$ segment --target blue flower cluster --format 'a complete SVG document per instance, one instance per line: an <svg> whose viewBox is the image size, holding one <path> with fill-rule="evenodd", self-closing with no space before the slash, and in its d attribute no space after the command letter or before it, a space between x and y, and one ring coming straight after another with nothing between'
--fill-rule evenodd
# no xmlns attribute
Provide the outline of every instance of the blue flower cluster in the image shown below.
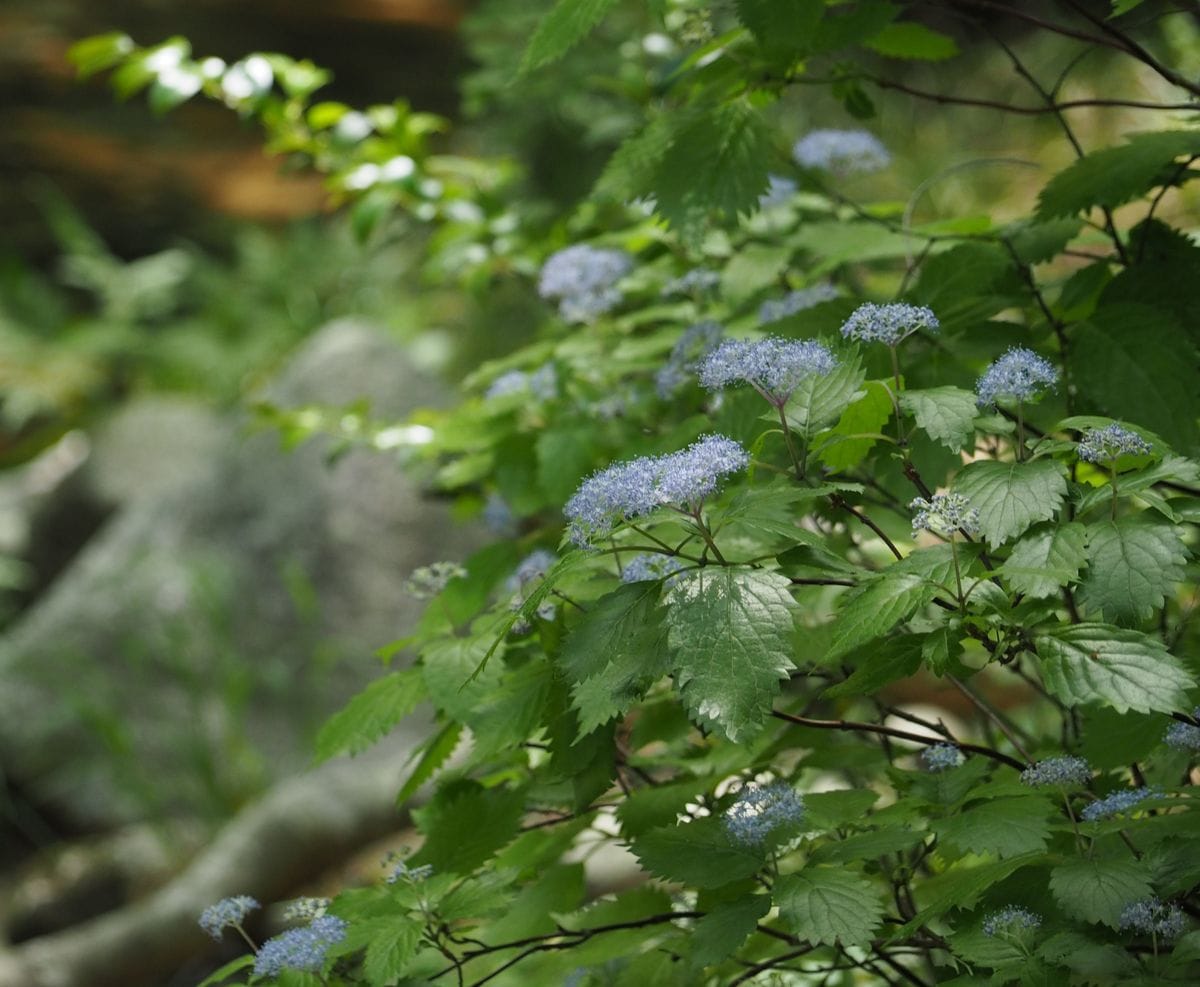
<svg viewBox="0 0 1200 987"><path fill-rule="evenodd" d="M920 753L921 761L930 772L939 772L958 767L965 761L963 753L955 746L947 743L939 743L926 748Z"/></svg>
<svg viewBox="0 0 1200 987"><path fill-rule="evenodd" d="M723 333L723 328L717 321L705 320L687 328L674 345L667 361L656 374L656 391L665 400L691 380L701 360L718 345Z"/></svg>
<svg viewBox="0 0 1200 987"><path fill-rule="evenodd" d="M545 549L535 549L521 561L507 581L506 588L512 592L520 591L530 583L540 579L545 575L557 560L555 554Z"/></svg>
<svg viewBox="0 0 1200 987"><path fill-rule="evenodd" d="M736 441L720 435L709 435L698 440L685 450L657 457L644 457L611 466L589 477L567 503L564 512L570 523L570 538L577 545L587 548L595 539L607 536L619 522L644 516L660 506L671 505L693 511L716 490L721 479L748 466L751 457Z"/></svg>
<svg viewBox="0 0 1200 987"><path fill-rule="evenodd" d="M1004 397L1025 401L1038 397L1045 389L1052 388L1057 384L1059 373L1053 365L1029 349L1014 346L989 366L976 384L977 402L980 406L995 405L998 399Z"/></svg>
<svg viewBox="0 0 1200 987"><path fill-rule="evenodd" d="M790 785L783 783L775 783L767 786L748 786L741 791L737 799L726 812L724 820L725 829L733 841L746 846L761 846L774 831L782 826L799 824L803 820L804 804L802 796Z"/></svg>
<svg viewBox="0 0 1200 987"><path fill-rule="evenodd" d="M653 553L644 553L636 556L624 564L621 574L622 582L629 583L663 580L684 568L684 561L676 557Z"/></svg>
<svg viewBox="0 0 1200 987"><path fill-rule="evenodd" d="M1043 920L1041 916L1021 906L1008 905L987 916L982 925L982 932L989 937L1019 935L1028 930L1033 930L1041 926Z"/></svg>
<svg viewBox="0 0 1200 987"><path fill-rule="evenodd" d="M1169 726L1164 736L1164 740L1167 745L1177 750L1187 752L1195 752L1200 751L1200 727L1180 721L1176 721ZM1192 715L1194 719L1200 720L1200 707L1196 707L1193 711Z"/></svg>
<svg viewBox="0 0 1200 987"><path fill-rule="evenodd" d="M311 921L324 915L331 903L331 899L324 897L301 897L290 902L284 907L283 918L289 921Z"/></svg>
<svg viewBox="0 0 1200 987"><path fill-rule="evenodd" d="M225 928L240 926L250 912L261 907L260 903L251 896L239 895L225 898L204 909L199 919L199 926L213 938L219 941Z"/></svg>
<svg viewBox="0 0 1200 987"><path fill-rule="evenodd" d="M433 867L427 864L414 867L409 867L405 862L401 861L396 863L385 879L386 883L391 884L397 883L402 881L408 883L418 883L429 878L433 872Z"/></svg>
<svg viewBox="0 0 1200 987"><path fill-rule="evenodd" d="M486 499L482 513L484 524L488 531L499 537L512 537L516 532L516 521L511 507L503 497L497 493L493 492Z"/></svg>
<svg viewBox="0 0 1200 987"><path fill-rule="evenodd" d="M921 531L927 531L950 538L957 530L973 536L980 532L980 515L978 510L972 506L970 500L961 494L934 494L931 499L915 498L909 505L909 509L915 511L912 521L912 532L914 537Z"/></svg>
<svg viewBox="0 0 1200 987"><path fill-rule="evenodd" d="M1174 939L1181 935L1187 927L1187 918L1178 906L1162 902L1157 896L1131 903L1122 910L1119 920L1119 928L1123 930L1131 929L1166 940Z"/></svg>
<svg viewBox="0 0 1200 987"><path fill-rule="evenodd" d="M1083 787L1091 780L1092 769L1085 759L1075 756L1060 756L1042 760L1022 771L1020 778L1021 782L1032 787L1055 786Z"/></svg>
<svg viewBox="0 0 1200 987"><path fill-rule="evenodd" d="M329 948L345 939L347 930L347 922L335 916L323 915L316 918L307 926L288 930L266 941L257 953L254 966L254 975L272 977L277 976L285 969L317 973L323 968Z"/></svg>
<svg viewBox="0 0 1200 987"><path fill-rule="evenodd" d="M940 329L940 322L930 308L902 303L890 303L886 304L864 303L853 312L839 330L845 338L865 342L880 342L893 347L910 335L921 330L935 332Z"/></svg>
<svg viewBox="0 0 1200 987"><path fill-rule="evenodd" d="M830 171L837 174L862 173L880 170L890 165L891 157L885 146L871 133L861 130L819 129L810 132L793 145L793 160L802 167Z"/></svg>
<svg viewBox="0 0 1200 987"><path fill-rule="evenodd" d="M593 247L585 244L578 244L559 251L549 257L542 268L538 287L540 296L548 300L558 300L559 314L569 322L591 322L620 303L622 296L615 284L633 269L633 259L625 251Z"/></svg>
<svg viewBox="0 0 1200 987"><path fill-rule="evenodd" d="M838 361L829 348L820 342L791 340L778 337L769 337L756 341L727 340L702 359L699 368L700 383L713 391L738 382L750 383L767 401L781 408L802 381L811 376L828 374L837 367Z"/></svg>
<svg viewBox="0 0 1200 987"><path fill-rule="evenodd" d="M696 268L679 277L672 280L665 285L661 291L662 297L669 297L675 295L701 295L714 290L720 283L721 277L718 272L705 268Z"/></svg>
<svg viewBox="0 0 1200 987"><path fill-rule="evenodd" d="M1137 434L1117 423L1112 423L1100 429L1087 429L1077 447L1077 453L1080 459L1091 463L1112 462L1122 454L1141 455L1149 453L1152 448L1151 444Z"/></svg>
<svg viewBox="0 0 1200 987"><path fill-rule="evenodd" d="M1146 787L1139 787L1130 789L1122 789L1114 792L1104 798L1088 804L1082 811L1080 815L1084 820L1089 822L1101 820L1125 812L1146 799L1159 795L1157 790Z"/></svg>
<svg viewBox="0 0 1200 987"><path fill-rule="evenodd" d="M429 599L441 593L452 579L465 577L468 571L458 563L441 561L414 570L405 584L405 588L412 597L419 600Z"/></svg>
<svg viewBox="0 0 1200 987"><path fill-rule="evenodd" d="M516 369L505 372L493 380L485 394L485 398L492 399L517 394L531 393L535 397L541 400L553 400L558 394L557 372L552 364L547 363L532 373Z"/></svg>
<svg viewBox="0 0 1200 987"><path fill-rule="evenodd" d="M759 208L763 210L780 206L790 202L798 190L797 184L794 180L771 173L768 177L768 188L758 199Z"/></svg>
<svg viewBox="0 0 1200 987"><path fill-rule="evenodd" d="M780 299L766 300L760 307L758 315L760 324L764 325L778 321L838 297L838 291L833 285L826 283L819 283L809 288L792 291Z"/></svg>

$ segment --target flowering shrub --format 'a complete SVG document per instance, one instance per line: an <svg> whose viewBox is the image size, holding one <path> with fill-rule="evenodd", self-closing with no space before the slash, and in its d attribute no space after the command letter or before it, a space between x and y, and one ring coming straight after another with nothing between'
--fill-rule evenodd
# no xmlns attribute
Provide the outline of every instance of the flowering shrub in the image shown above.
<svg viewBox="0 0 1200 987"><path fill-rule="evenodd" d="M321 757L360 751L424 701L438 716L399 799L434 781L433 797L412 813L425 842L395 878L343 892L328 907L340 925L295 936L255 963L256 980L273 974L274 955L314 957L326 982L364 984L1193 983L1200 977L1194 767L1200 753L1193 551L1200 511L1196 242L1160 218L1183 196L1200 152L1200 130L1180 124L1081 156L1043 186L1035 211L1020 221L919 224L883 203L850 201L841 180L892 160L877 138L859 131L814 131L792 148L798 167L784 175L788 144L768 106L783 88L824 70L849 111L869 114L874 55L939 60L956 44L892 5L747 0L716 12L668 2L663 39L683 50L587 203L555 225L495 232L506 192L482 163L457 167L399 124L354 144L330 142L305 92L243 67L233 91L208 78L195 89L263 113L356 204L384 203L437 225L433 268L480 284L518 270L547 303L536 342L473 376L461 407L418 416L404 455L438 487L502 523L497 542L450 569L407 645L415 658L352 701L320 734ZM529 41L524 70L547 72L614 4L560 0ZM592 900L579 856L598 843L627 848L646 880ZM1155 56L1150 41L1119 50L1194 99L1200 88ZM96 43L87 66L146 64L152 51ZM352 176L409 156L412 173L356 191ZM1076 149L1066 112L1007 48ZM1058 33L1129 38L1122 18ZM940 710L912 703L913 693L951 697Z"/></svg>

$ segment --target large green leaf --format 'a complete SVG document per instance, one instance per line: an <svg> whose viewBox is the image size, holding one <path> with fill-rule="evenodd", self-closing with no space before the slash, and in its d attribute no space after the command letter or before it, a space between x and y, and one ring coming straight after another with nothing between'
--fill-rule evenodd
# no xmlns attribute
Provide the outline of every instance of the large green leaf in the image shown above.
<svg viewBox="0 0 1200 987"><path fill-rule="evenodd" d="M1149 897L1152 892L1145 865L1127 858L1109 859L1077 858L1060 865L1051 872L1050 889L1056 901L1066 913L1087 922L1102 922L1114 928L1118 927L1121 910L1129 903Z"/></svg>
<svg viewBox="0 0 1200 987"><path fill-rule="evenodd" d="M410 861L416 866L428 864L438 873L447 872L468 875L515 835L524 809L525 794L522 790L503 787L486 788L474 781L462 779L443 786L429 804L412 812L419 829L425 836L425 842Z"/></svg>
<svg viewBox="0 0 1200 987"><path fill-rule="evenodd" d="M867 46L882 55L893 58L910 60L941 61L955 56L960 51L952 38L915 21L893 22L867 41Z"/></svg>
<svg viewBox="0 0 1200 987"><path fill-rule="evenodd" d="M768 186L768 172L773 154L773 135L756 109L743 100L713 106L684 117L657 169L652 188L659 214L673 226L692 238L697 238L702 231L705 218L712 209L729 219L755 211L759 197Z"/></svg>
<svg viewBox="0 0 1200 987"><path fill-rule="evenodd" d="M1076 521L1060 525L1044 524L1031 529L1013 548L1001 571L1011 588L1016 592L1035 598L1050 596L1075 579L1087 558L1084 526Z"/></svg>
<svg viewBox="0 0 1200 987"><path fill-rule="evenodd" d="M1080 159L1053 177L1039 195L1038 216L1042 219L1072 215L1096 206L1114 208L1134 199L1170 179L1172 162L1180 156L1200 154L1200 129L1180 129L1170 131L1143 133L1132 135L1125 145L1096 151Z"/></svg>
<svg viewBox="0 0 1200 987"><path fill-rule="evenodd" d="M691 939L694 945L691 960L696 967L709 966L720 962L732 955L755 929L759 920L763 918L771 908L771 897L764 894L752 894L719 904L697 923Z"/></svg>
<svg viewBox="0 0 1200 987"><path fill-rule="evenodd" d="M1095 408L1113 418L1135 422L1157 433L1180 452L1193 453L1200 445L1200 428L1196 427L1200 410L1200 392L1195 385L1200 366L1194 346L1175 318L1167 310L1136 303L1112 303L1101 306L1084 322L1074 328L1071 367L1074 384Z"/></svg>
<svg viewBox="0 0 1200 987"><path fill-rule="evenodd" d="M655 582L640 582L622 586L592 604L564 642L560 658L561 667L571 683L574 704L579 712L580 730L585 734L623 712L641 696L647 686L666 673L669 667L666 632L658 606L659 584Z"/></svg>
<svg viewBox="0 0 1200 987"><path fill-rule="evenodd" d="M631 849L646 870L655 875L670 880L683 882L702 888L713 888L749 877L762 867L764 862L760 853L731 841L720 819L709 817L682 825L653 829L632 841Z"/></svg>
<svg viewBox="0 0 1200 987"><path fill-rule="evenodd" d="M899 679L914 675L921 666L923 656L922 647L926 638L915 635L895 637L859 650L857 659L849 662L854 668L853 673L845 680L825 690L822 697L830 699L875 693L883 686Z"/></svg>
<svg viewBox="0 0 1200 987"><path fill-rule="evenodd" d="M865 379L860 358L855 354L844 358L830 374L807 376L792 394L786 407L786 416L791 426L799 430L802 435L811 436L821 429L837 421L848 406L862 395L861 387Z"/></svg>
<svg viewBox="0 0 1200 987"><path fill-rule="evenodd" d="M371 684L328 720L321 729L316 740L316 755L319 762L344 752L353 755L366 749L378 741L414 710L427 695L421 669L411 668L392 673Z"/></svg>
<svg viewBox="0 0 1200 987"><path fill-rule="evenodd" d="M919 912L913 919L891 932L891 939L899 942L954 908L969 908L987 891L1021 868L1045 860L1041 852L1020 855L1003 860L981 864L976 862L947 870L924 882L918 891Z"/></svg>
<svg viewBox="0 0 1200 987"><path fill-rule="evenodd" d="M742 741L768 717L781 680L792 670L793 600L788 579L777 573L744 568L725 567L717 569L704 569L679 582L668 591L666 617L675 676L690 713L700 722L717 727L732 741Z"/></svg>
<svg viewBox="0 0 1200 987"><path fill-rule="evenodd" d="M521 72L529 72L560 58L593 30L616 4L617 0L558 0L555 6L540 22L523 55L521 66Z"/></svg>
<svg viewBox="0 0 1200 987"><path fill-rule="evenodd" d="M1009 463L993 461L978 461L965 466L955 482L954 491L967 497L980 513L982 533L991 547L995 547L1021 534L1036 522L1054 517L1067 491L1062 465L1048 458L1023 463Z"/></svg>
<svg viewBox="0 0 1200 987"><path fill-rule="evenodd" d="M810 46L816 29L823 15L825 6L824 0L734 0L738 18L749 29L765 49L785 49L797 55Z"/></svg>
<svg viewBox="0 0 1200 987"><path fill-rule="evenodd" d="M423 922L408 918L403 915L394 915L386 918L368 920L372 927L370 941L366 951L363 969L371 983L390 983L403 974L415 955L423 932Z"/></svg>
<svg viewBox="0 0 1200 987"><path fill-rule="evenodd" d="M941 387L901 392L899 400L902 410L913 416L918 426L933 439L955 452L965 447L974 435L974 422L979 410L974 393L955 387Z"/></svg>
<svg viewBox="0 0 1200 987"><path fill-rule="evenodd" d="M888 388L881 381L868 381L865 386L865 394L847 407L833 429L823 435L818 456L831 470L838 471L848 470L862 462L879 440L873 436L881 432L884 426L892 416L893 408Z"/></svg>
<svg viewBox="0 0 1200 987"><path fill-rule="evenodd" d="M878 889L862 875L846 868L810 866L800 872L780 877L775 885L774 894L783 924L800 939L815 944L836 945L856 945L868 943L879 925L884 910Z"/></svg>
<svg viewBox="0 0 1200 987"><path fill-rule="evenodd" d="M1155 638L1133 631L1096 623L1083 623L1052 628L1036 636L1035 643L1042 678L1050 692L1071 706L1097 702L1106 704L1121 712L1131 709L1140 712L1169 712L1188 706L1187 690L1196 684L1179 663Z"/></svg>
<svg viewBox="0 0 1200 987"><path fill-rule="evenodd" d="M1045 849L1050 830L1047 817L1053 807L1042 797L1020 798L1005 798L988 801L959 814L935 823L934 828L940 839L956 847L964 853L991 853L1003 859Z"/></svg>
<svg viewBox="0 0 1200 987"><path fill-rule="evenodd" d="M1148 617L1164 603L1166 593L1184 577L1183 565L1188 555L1177 526L1133 516L1091 524L1086 529L1089 570L1079 586L1078 600L1087 610L1099 613L1105 620L1122 623Z"/></svg>

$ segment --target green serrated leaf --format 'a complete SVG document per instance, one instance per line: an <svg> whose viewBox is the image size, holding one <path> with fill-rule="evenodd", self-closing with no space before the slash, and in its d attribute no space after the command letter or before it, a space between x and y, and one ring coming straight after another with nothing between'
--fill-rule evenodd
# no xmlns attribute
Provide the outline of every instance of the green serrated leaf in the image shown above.
<svg viewBox="0 0 1200 987"><path fill-rule="evenodd" d="M834 830L852 823L861 823L868 812L879 799L878 793L869 789L843 789L809 794L805 796L805 814L806 826L821 830Z"/></svg>
<svg viewBox="0 0 1200 987"><path fill-rule="evenodd" d="M651 829L672 824L688 805L713 786L710 778L697 778L670 784L663 784L637 789L622 801L616 811L625 837L636 837Z"/></svg>
<svg viewBox="0 0 1200 987"><path fill-rule="evenodd" d="M824 375L811 375L803 380L793 393L785 409L790 426L796 428L803 435L811 437L821 429L836 422L848 406L862 395L861 389L866 376L860 358L856 355L844 357L833 371Z"/></svg>
<svg viewBox="0 0 1200 987"><path fill-rule="evenodd" d="M956 847L964 853L990 853L1002 859L1045 850L1051 827L1047 818L1053 808L1045 799L1038 797L1004 798L987 801L955 816L936 822L933 827L940 839Z"/></svg>
<svg viewBox="0 0 1200 987"><path fill-rule="evenodd" d="M752 894L716 906L697 923L691 939L694 945L690 961L697 967L704 967L719 963L735 953L755 929L759 920L767 914L771 907L771 896L763 894Z"/></svg>
<svg viewBox="0 0 1200 987"><path fill-rule="evenodd" d="M1071 860L1052 869L1050 879L1050 889L1056 901L1067 914L1088 922L1101 922L1115 928L1119 925L1119 919L1122 909L1131 902L1150 897L1152 891L1145 868L1141 863L1128 859L1100 859L1080 858Z"/></svg>
<svg viewBox="0 0 1200 987"><path fill-rule="evenodd" d="M757 110L747 102L739 100L696 111L683 119L655 174L652 188L659 214L671 225L693 239L698 237L705 217L712 209L731 220L740 214L749 215L757 209L758 199L768 186L768 171L774 152L773 135Z"/></svg>
<svg viewBox="0 0 1200 987"><path fill-rule="evenodd" d="M769 50L778 49L787 49L798 57L810 46L825 9L824 0L736 0L735 6L738 18L754 35L760 44Z"/></svg>
<svg viewBox="0 0 1200 987"><path fill-rule="evenodd" d="M654 681L666 674L670 666L666 631L658 605L660 586L654 582L641 582L622 586L592 604L564 642L560 659L562 669L572 683L573 702L579 713L579 728L585 734L628 710Z"/></svg>
<svg viewBox="0 0 1200 987"><path fill-rule="evenodd" d="M1103 983L1117 977L1123 978L1138 973L1139 967L1136 959L1118 945L1103 942L1078 932L1062 932L1048 938L1037 950L1039 956L1056 966L1065 966L1073 972L1088 978L1087 982Z"/></svg>
<svg viewBox="0 0 1200 987"><path fill-rule="evenodd" d="M1030 853L999 861L981 864L977 863L950 869L924 882L918 893L919 912L911 921L891 931L891 941L900 941L954 908L969 908L987 891L1018 870L1033 863L1041 863L1046 859L1042 853Z"/></svg>
<svg viewBox="0 0 1200 987"><path fill-rule="evenodd" d="M425 836L425 842L409 862L415 866L428 864L438 873L470 874L516 834L524 808L524 791L500 786L486 789L476 781L460 779L442 787L428 805L412 811L419 829Z"/></svg>
<svg viewBox="0 0 1200 987"><path fill-rule="evenodd" d="M1074 215L1096 206L1112 209L1132 200L1169 179L1171 163L1181 155L1200 155L1200 129L1181 129L1169 131L1133 134L1123 146L1108 148L1088 154L1054 176L1039 195L1038 218L1043 219Z"/></svg>
<svg viewBox="0 0 1200 987"><path fill-rule="evenodd" d="M849 593L834 623L832 639L824 660L830 661L878 638L933 600L939 591L929 576L892 566L860 590Z"/></svg>
<svg viewBox="0 0 1200 987"><path fill-rule="evenodd" d="M221 984L233 975L254 965L256 958L254 953L247 953L225 964L201 981L198 987L214 987Z"/></svg>
<svg viewBox="0 0 1200 987"><path fill-rule="evenodd" d="M822 436L817 456L833 471L842 471L850 469L862 462L879 440L876 436L892 416L893 408L889 390L881 381L868 381L865 386L866 393L847 407L834 427Z"/></svg>
<svg viewBox="0 0 1200 987"><path fill-rule="evenodd" d="M462 734L462 725L455 721L450 721L429 741L418 763L397 795L396 801L397 805L403 805L425 782L429 780L448 759L457 747Z"/></svg>
<svg viewBox="0 0 1200 987"><path fill-rule="evenodd" d="M731 841L720 819L709 817L682 825L653 829L633 840L630 848L645 869L656 876L693 885L700 888L714 888L749 877L760 869L764 862L759 852Z"/></svg>
<svg viewBox="0 0 1200 987"><path fill-rule="evenodd" d="M589 34L605 17L616 4L616 0L558 0L554 8L541 20L523 55L520 69L521 73L528 73L559 59Z"/></svg>
<svg viewBox="0 0 1200 987"><path fill-rule="evenodd" d="M388 918L373 921L372 937L365 953L364 970L370 983L380 984L388 983L403 975L416 953L423 931L423 924L399 914Z"/></svg>
<svg viewBox="0 0 1200 987"><path fill-rule="evenodd" d="M914 675L921 666L923 658L922 638L914 635L893 638L876 645L862 648L857 659L852 656L848 663L856 669L846 680L825 690L822 698L837 699L851 696L872 694L889 683Z"/></svg>
<svg viewBox="0 0 1200 987"><path fill-rule="evenodd" d="M844 868L809 866L799 873L781 876L775 884L774 894L784 926L801 939L815 944L836 945L860 945L870 941L879 925L884 910L879 891L862 875Z"/></svg>
<svg viewBox="0 0 1200 987"><path fill-rule="evenodd" d="M663 113L651 119L642 130L628 137L611 156L595 187L595 195L600 198L629 201L649 191L661 163L674 139L674 121L670 115Z"/></svg>
<svg viewBox="0 0 1200 987"><path fill-rule="evenodd" d="M414 710L427 694L420 668L411 668L390 674L371 684L324 724L316 739L316 755L318 762L343 753L353 755L362 752L378 741Z"/></svg>
<svg viewBox="0 0 1200 987"><path fill-rule="evenodd" d="M738 742L760 727L769 715L780 684L792 669L793 600L788 579L778 573L742 568L703 569L676 583L666 596L666 616L674 673L688 711L701 722L719 728L731 741Z"/></svg>
<svg viewBox="0 0 1200 987"><path fill-rule="evenodd" d="M913 21L890 23L866 42L868 47L887 57L906 60L941 61L951 58L960 52L953 38Z"/></svg>
<svg viewBox="0 0 1200 987"><path fill-rule="evenodd" d="M1075 521L1061 525L1045 524L1036 526L1024 535L1016 545L1000 571L1013 591L1035 598L1052 596L1062 587L1075 580L1087 560L1085 532L1084 526Z"/></svg>
<svg viewBox="0 0 1200 987"><path fill-rule="evenodd" d="M914 417L917 424L931 438L955 452L967 446L974 435L975 428L974 423L979 411L973 392L953 387L934 388L901 392L899 398L901 409Z"/></svg>
<svg viewBox="0 0 1200 987"><path fill-rule="evenodd" d="M1140 712L1167 712L1188 707L1187 691L1196 684L1179 662L1155 638L1133 631L1096 623L1052 627L1034 638L1042 678L1050 692L1071 706L1097 702L1107 704L1122 713L1130 709Z"/></svg>
<svg viewBox="0 0 1200 987"><path fill-rule="evenodd" d="M1086 610L1099 613L1106 621L1124 623L1147 618L1164 603L1165 597L1175 584L1183 579L1187 551L1181 539L1178 526L1149 520L1142 515L1090 524L1086 527L1088 571L1078 588L1078 600Z"/></svg>
<svg viewBox="0 0 1200 987"><path fill-rule="evenodd" d="M844 863L876 860L885 855L899 853L912 848L925 839L927 834L915 829L886 828L878 830L855 834L845 839L823 843L812 850L808 856L812 863Z"/></svg>
<svg viewBox="0 0 1200 987"><path fill-rule="evenodd" d="M967 497L980 513L981 529L990 547L996 547L1026 531L1034 523L1054 517L1067 492L1063 466L1050 458L1021 463L1008 463L993 461L978 461L967 465L955 480L955 492Z"/></svg>

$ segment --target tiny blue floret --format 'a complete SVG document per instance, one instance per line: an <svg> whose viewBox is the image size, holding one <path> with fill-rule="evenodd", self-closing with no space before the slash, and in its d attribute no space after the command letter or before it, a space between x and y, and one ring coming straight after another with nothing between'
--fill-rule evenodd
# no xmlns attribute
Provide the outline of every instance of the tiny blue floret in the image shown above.
<svg viewBox="0 0 1200 987"><path fill-rule="evenodd" d="M1020 776L1021 782L1032 787L1053 786L1083 787L1091 780L1092 770L1085 759L1075 756L1060 756L1041 760L1034 765L1023 770Z"/></svg>
<svg viewBox="0 0 1200 987"><path fill-rule="evenodd" d="M887 167L891 160L890 154L880 140L868 131L858 130L818 129L810 132L793 145L793 157L797 164L803 167L829 171L840 174L873 172Z"/></svg>
<svg viewBox="0 0 1200 987"><path fill-rule="evenodd" d="M660 506L671 505L691 512L698 511L703 500L714 492L725 476L743 470L749 465L750 457L738 443L724 436L710 435L701 438L684 450L659 457L644 457L611 466L589 477L567 503L564 512L570 523L570 538L577 545L587 548L595 539L607 536L618 523L644 516Z"/></svg>
<svg viewBox="0 0 1200 987"><path fill-rule="evenodd" d="M1151 444L1137 434L1117 423L1112 423L1100 429L1087 429L1077 446L1078 457L1082 460L1093 463L1112 462L1122 455L1144 455L1150 452L1152 448Z"/></svg>
<svg viewBox="0 0 1200 987"><path fill-rule="evenodd" d="M623 297L615 286L633 267L633 258L624 251L578 244L559 251L549 257L541 270L538 289L542 298L558 301L560 315L568 321L588 323L617 306Z"/></svg>
<svg viewBox="0 0 1200 987"><path fill-rule="evenodd" d="M921 760L928 770L932 772L939 772L955 768L963 764L965 759L964 755L956 746L946 743L939 743L926 748L920 753Z"/></svg>
<svg viewBox="0 0 1200 987"><path fill-rule="evenodd" d="M909 504L909 509L915 512L912 521L913 538L921 531L927 531L949 538L956 532L961 531L973 536L980 532L980 513L965 496L958 494L934 494L930 499L916 498Z"/></svg>
<svg viewBox="0 0 1200 987"><path fill-rule="evenodd" d="M940 322L930 308L902 303L890 303L886 304L864 303L854 310L841 328L841 334L848 339L865 342L880 342L893 347L910 335L921 330L935 332L940 329Z"/></svg>
<svg viewBox="0 0 1200 987"><path fill-rule="evenodd" d="M778 321L838 297L838 291L833 285L826 283L819 283L809 288L792 291L780 299L766 300L760 307L758 315L760 324L764 325Z"/></svg>
<svg viewBox="0 0 1200 987"><path fill-rule="evenodd" d="M1000 909L986 917L982 925L982 932L989 937L1019 935L1024 932L1038 928L1043 920L1040 915L1020 906L1009 905Z"/></svg>
<svg viewBox="0 0 1200 987"><path fill-rule="evenodd" d="M666 364L656 373L656 390L661 398L668 398L692 379L700 361L719 344L724 328L716 321L706 320L689 326L675 343Z"/></svg>
<svg viewBox="0 0 1200 987"><path fill-rule="evenodd" d="M1200 727L1180 721L1175 721L1168 728L1164 736L1164 740L1167 745L1177 750L1187 752L1195 752L1200 751ZM1200 720L1200 707L1196 707L1192 712L1193 719Z"/></svg>
<svg viewBox="0 0 1200 987"><path fill-rule="evenodd" d="M749 846L759 846L765 842L772 832L785 825L797 825L803 820L804 804L802 796L790 785L781 782L765 786L754 785L743 788L737 799L725 813L724 826L732 841Z"/></svg>
<svg viewBox="0 0 1200 987"><path fill-rule="evenodd" d="M225 928L240 926L250 911L260 908L260 903L251 896L239 895L225 898L204 909L199 919L199 924L210 936L219 941Z"/></svg>
<svg viewBox="0 0 1200 987"><path fill-rule="evenodd" d="M1089 804L1079 813L1083 819L1090 822L1104 819L1127 811L1146 799L1159 795L1157 790L1145 786L1131 789L1120 789L1103 798Z"/></svg>
<svg viewBox="0 0 1200 987"><path fill-rule="evenodd" d="M277 976L286 969L304 972L319 973L323 968L329 948L345 939L348 924L337 916L323 915L316 918L307 926L288 930L266 941L256 955L254 970L256 976Z"/></svg>
<svg viewBox="0 0 1200 987"><path fill-rule="evenodd" d="M1059 373L1053 365L1029 349L1013 347L990 365L979 379L976 386L977 402L980 406L995 405L999 398L1012 398L1023 402L1040 396L1043 391L1054 387L1059 379Z"/></svg>
<svg viewBox="0 0 1200 987"><path fill-rule="evenodd" d="M624 564L621 573L622 582L629 583L664 580L683 568L685 563L677 557L653 553L644 553L636 556Z"/></svg>
<svg viewBox="0 0 1200 987"><path fill-rule="evenodd" d="M1119 928L1123 930L1131 929L1166 940L1176 939L1187 927L1187 918L1178 906L1162 902L1157 896L1149 898L1131 903L1122 910L1119 921Z"/></svg>
<svg viewBox="0 0 1200 987"><path fill-rule="evenodd" d="M700 382L707 389L716 390L732 384L747 382L774 406L782 407L801 383L808 377L826 375L838 367L838 361L829 348L820 342L791 340L778 337L769 337L756 341L726 340L701 361L699 367Z"/></svg>

